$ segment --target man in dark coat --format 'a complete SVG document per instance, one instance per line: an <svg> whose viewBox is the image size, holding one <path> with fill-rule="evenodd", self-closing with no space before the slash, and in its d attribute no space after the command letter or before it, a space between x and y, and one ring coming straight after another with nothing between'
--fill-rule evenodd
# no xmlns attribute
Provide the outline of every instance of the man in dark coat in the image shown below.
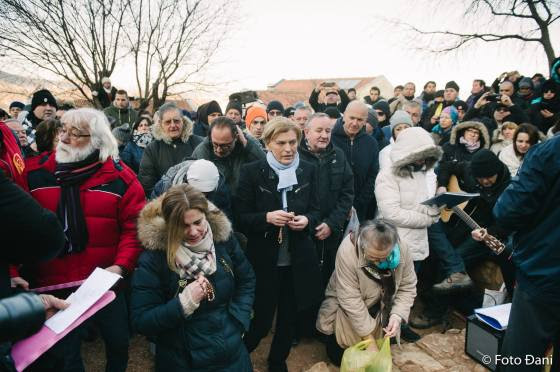
<svg viewBox="0 0 560 372"><path fill-rule="evenodd" d="M505 358L519 357L525 362L525 356L543 357L548 346L553 343L554 351L553 364L550 371L558 371L560 367L559 355L560 343L560 252L558 248L560 212L558 206L560 202L560 137L556 136L532 148L526 155L517 175L498 200L493 210L498 225L513 233L513 244L514 250L512 258L517 270L516 274L517 286L514 294L508 326L500 354ZM515 366L504 366L503 371L535 371L541 368L529 365Z"/></svg>
<svg viewBox="0 0 560 372"><path fill-rule="evenodd" d="M312 108L317 112L324 112L327 107L334 107L338 108L339 112L344 113L345 110L350 101L350 100L343 88L341 90L336 83L322 82L312 91L309 98L309 102ZM323 92L325 103L319 103L319 95Z"/></svg>
<svg viewBox="0 0 560 372"><path fill-rule="evenodd" d="M131 107L129 99L128 94L125 90L118 90L115 95L112 105L110 105L103 110L103 111L108 118L111 118L115 120L110 120L112 129L122 126L124 124L128 124L130 128L137 121L138 117L138 112Z"/></svg>
<svg viewBox="0 0 560 372"><path fill-rule="evenodd" d="M166 104L159 108L156 117L156 121L152 128L152 132L154 139L145 149L141 160L138 178L143 187L147 197L150 196L155 185L167 171L171 167L179 163L192 155L196 147L202 142L202 138L192 133L193 129L192 122L182 114L179 108L172 104Z"/></svg>
<svg viewBox="0 0 560 372"><path fill-rule="evenodd" d="M330 118L325 113L316 113L310 117L304 128L305 136L298 149L301 158L315 165L317 170L319 199L321 210L321 223L316 228L315 235L318 254L322 264L323 284L325 288L333 271L337 250L342 239L345 225L349 215L354 197L354 185L352 171L342 150L334 146L331 142L331 133Z"/></svg>
<svg viewBox="0 0 560 372"><path fill-rule="evenodd" d="M368 114L368 108L364 103L357 101L352 101L348 106L344 114L343 118L338 119L333 129L333 133L332 140L333 144L343 150L347 160L351 166L354 176L354 198L353 205L360 221L374 217L371 214L376 208L369 206L375 204L375 197L374 193L375 181L379 168L378 153L379 153L377 141L365 132L365 125ZM368 207L370 212L368 216Z"/></svg>
<svg viewBox="0 0 560 372"><path fill-rule="evenodd" d="M376 86L372 86L369 91L369 95L364 97L363 99L365 104L373 105L381 100L385 100L383 99L385 98L380 95L380 89Z"/></svg>
<svg viewBox="0 0 560 372"><path fill-rule="evenodd" d="M265 154L257 140L250 136L244 136L242 132L231 119L222 116L214 120L210 127L210 133L197 147L192 155L193 158L209 160L215 164L220 173L224 175L226 184L233 193L236 188L240 177L241 169L243 165L265 157Z"/></svg>

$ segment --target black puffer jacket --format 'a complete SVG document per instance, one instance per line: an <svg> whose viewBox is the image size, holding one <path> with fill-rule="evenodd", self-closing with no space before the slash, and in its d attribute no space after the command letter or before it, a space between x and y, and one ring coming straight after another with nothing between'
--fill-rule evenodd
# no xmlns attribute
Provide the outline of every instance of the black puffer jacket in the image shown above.
<svg viewBox="0 0 560 372"><path fill-rule="evenodd" d="M202 142L202 138L192 133L193 123L188 119L183 116L183 131L180 138L172 140L165 135L160 123L156 122L152 128L152 132L154 139L145 149L141 160L138 178L144 189L146 196L150 196L154 187L157 182L167 171L171 167L191 156L197 146Z"/></svg>

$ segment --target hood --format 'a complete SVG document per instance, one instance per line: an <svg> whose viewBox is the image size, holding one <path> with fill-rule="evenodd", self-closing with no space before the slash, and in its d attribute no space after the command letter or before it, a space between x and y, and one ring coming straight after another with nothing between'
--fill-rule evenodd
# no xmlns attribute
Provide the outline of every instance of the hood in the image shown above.
<svg viewBox="0 0 560 372"><path fill-rule="evenodd" d="M426 160L426 168L431 169L442 156L442 150L435 144L431 135L422 128L418 127L412 127L404 130L399 134L396 140L392 145L390 156L392 163L392 168L393 174L399 177L408 177L412 176L412 171L409 165L414 162L420 160Z"/></svg>
<svg viewBox="0 0 560 372"><path fill-rule="evenodd" d="M155 140L161 140L168 144L170 144L174 141L164 133L161 123L161 120L158 119L152 126L152 134ZM183 122L183 128L182 133L180 139L183 143L187 142L193 131L193 124L191 120L186 116L182 116Z"/></svg>
<svg viewBox="0 0 560 372"><path fill-rule="evenodd" d="M479 130L481 134L480 138L481 144L481 148L485 148L488 149L491 143L490 138L488 131L486 127L483 123L475 121L466 121L461 123L454 126L451 134L449 144L454 145L458 143L458 139L462 136L464 131L469 128L475 128Z"/></svg>
<svg viewBox="0 0 560 372"><path fill-rule="evenodd" d="M384 101L379 101L372 106L373 109L376 110L380 110L385 113L386 119L387 121L390 117L390 108L388 102L383 100Z"/></svg>
<svg viewBox="0 0 560 372"><path fill-rule="evenodd" d="M560 84L560 75L558 71L560 68L560 57L557 57L552 63L551 72L550 76L556 83Z"/></svg>
<svg viewBox="0 0 560 372"><path fill-rule="evenodd" d="M213 101L208 102L200 106L197 111L197 120L203 123L208 126L209 125L208 120L208 115L215 112L219 112L222 116L222 110L217 101L213 100Z"/></svg>
<svg viewBox="0 0 560 372"><path fill-rule="evenodd" d="M167 241L166 224L162 215L161 204L165 194L150 202L142 209L138 221L138 237L144 248L148 250L158 250L167 251ZM209 202L209 211L206 216L213 234L214 242L218 243L227 241L230 237L232 230L231 222L224 213Z"/></svg>

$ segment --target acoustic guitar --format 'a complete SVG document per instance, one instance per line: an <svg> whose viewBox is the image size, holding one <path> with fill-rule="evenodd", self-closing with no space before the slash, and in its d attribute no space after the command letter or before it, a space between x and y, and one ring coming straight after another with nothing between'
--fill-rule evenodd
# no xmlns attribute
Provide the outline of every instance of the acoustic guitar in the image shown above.
<svg viewBox="0 0 560 372"><path fill-rule="evenodd" d="M453 214L454 214L467 224L472 230L481 229L483 228L468 214L464 210L464 209L468 203L468 201L451 208L451 209L444 207L441 212L441 220L447 223ZM495 237L487 233L485 229L483 229L486 232L483 237L483 242L497 255L501 254L505 248L505 244L503 243ZM453 175L450 180L448 188L448 191L453 192L462 192L459 186L457 178Z"/></svg>

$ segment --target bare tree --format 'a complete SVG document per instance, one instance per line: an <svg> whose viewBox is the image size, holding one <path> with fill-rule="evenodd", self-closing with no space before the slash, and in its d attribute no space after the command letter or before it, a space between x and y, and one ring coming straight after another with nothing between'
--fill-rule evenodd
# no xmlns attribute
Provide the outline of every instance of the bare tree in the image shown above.
<svg viewBox="0 0 560 372"><path fill-rule="evenodd" d="M0 7L4 13L0 20L0 45L11 62L21 61L47 71L62 78L76 88L78 92L92 104L95 103L90 92L98 87L103 76L110 76L119 59L123 57L121 44L124 25L123 21L129 0L0 0Z"/></svg>
<svg viewBox="0 0 560 372"><path fill-rule="evenodd" d="M560 17L560 2L556 0L471 0L464 2L465 8L463 15L464 23L471 26L469 31L457 31L452 29L442 30L430 30L422 29L406 22L396 21L396 23L420 35L435 37L424 48L436 53L445 53L458 50L476 41L495 42L510 40L526 43L538 43L546 55L550 66L555 57L555 55L551 33L551 27ZM433 47L434 43L441 46Z"/></svg>
<svg viewBox="0 0 560 372"><path fill-rule="evenodd" d="M196 83L195 78L206 68L225 37L230 25L231 18L232 0L213 1L209 0L136 0L129 3L129 14L131 26L126 35L135 68L135 79L141 101L141 107L145 107L152 101L154 109L158 107L172 94L178 95L189 84Z"/></svg>

